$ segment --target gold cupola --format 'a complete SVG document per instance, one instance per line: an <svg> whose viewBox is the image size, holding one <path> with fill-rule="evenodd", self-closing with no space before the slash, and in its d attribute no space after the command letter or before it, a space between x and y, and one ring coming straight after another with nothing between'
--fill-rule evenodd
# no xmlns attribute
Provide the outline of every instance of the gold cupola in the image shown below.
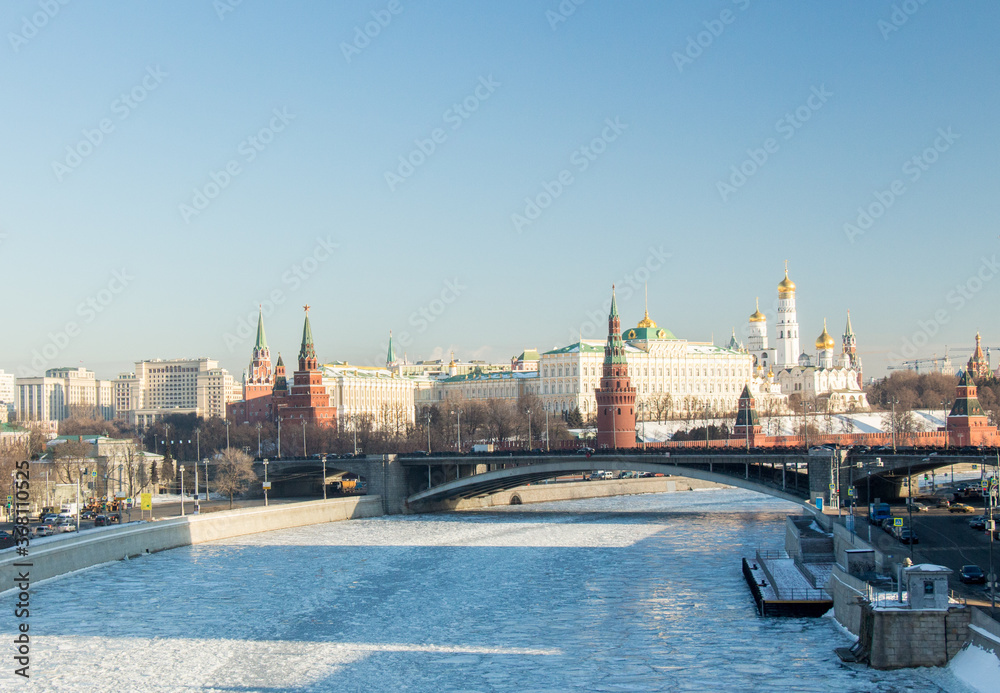
<svg viewBox="0 0 1000 693"><path fill-rule="evenodd" d="M824 326L823 331L816 341L815 346L818 351L830 350L831 352L835 347L835 342L827 330L826 321L824 318Z"/></svg>
<svg viewBox="0 0 1000 693"><path fill-rule="evenodd" d="M788 278L787 262L786 260L785 274L784 279L779 283L778 288L779 298L787 298L793 296L797 286Z"/></svg>
<svg viewBox="0 0 1000 693"><path fill-rule="evenodd" d="M759 307L759 297L756 300L756 309L754 313L749 317L749 322L753 323L758 322L762 322L766 320L766 316L760 312Z"/></svg>

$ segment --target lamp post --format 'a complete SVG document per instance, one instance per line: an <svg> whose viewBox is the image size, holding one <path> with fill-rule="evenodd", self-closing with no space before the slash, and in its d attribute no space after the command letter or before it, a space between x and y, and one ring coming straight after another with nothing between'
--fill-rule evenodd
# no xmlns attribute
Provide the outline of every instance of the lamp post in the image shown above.
<svg viewBox="0 0 1000 693"><path fill-rule="evenodd" d="M193 465L194 479L195 483L194 506L193 514L200 514L200 504L199 502L200 498L199 494L198 473L198 469L197 458Z"/></svg>
<svg viewBox="0 0 1000 693"><path fill-rule="evenodd" d="M258 421L255 426L257 430L258 436L258 458L262 457L262 449L261 438L262 424Z"/></svg>
<svg viewBox="0 0 1000 693"><path fill-rule="evenodd" d="M352 418L353 444L355 458L358 454L357 439L357 425L358 419L356 413Z"/></svg>
<svg viewBox="0 0 1000 693"><path fill-rule="evenodd" d="M304 418L302 421L303 443L303 458L308 457L307 453L306 442L306 421Z"/></svg>
<svg viewBox="0 0 1000 693"><path fill-rule="evenodd" d="M804 435L805 445L807 452L809 447L808 442L808 409L813 406L811 402L803 402L804 426Z"/></svg>
<svg viewBox="0 0 1000 693"><path fill-rule="evenodd" d="M326 461L327 457L324 453L322 456L321 454L322 468L322 484L323 496L324 500L327 500L326 475Z"/></svg>
<svg viewBox="0 0 1000 693"><path fill-rule="evenodd" d="M947 424L947 418L950 407L950 402L944 401L942 403L943 417L945 432L945 447L947 451L949 442L949 436ZM954 483L953 472L953 464L951 471L952 479L952 484Z"/></svg>
<svg viewBox="0 0 1000 693"><path fill-rule="evenodd" d="M196 459L201 459L200 452L200 428L195 428L196 438ZM206 483L207 481L207 476L206 478ZM207 482L206 484L206 489L207 487Z"/></svg>
<svg viewBox="0 0 1000 693"><path fill-rule="evenodd" d="M891 412L891 423L892 445L894 455L897 451L896 442L896 422L894 410L895 406L899 401L895 398L890 398Z"/></svg>
<svg viewBox="0 0 1000 693"><path fill-rule="evenodd" d="M452 414L457 414L457 446L456 448L459 453L461 452L461 436L460 421L462 410L451 411Z"/></svg>
<svg viewBox="0 0 1000 693"><path fill-rule="evenodd" d="M268 491L270 487L268 480L268 459L264 458L262 461L264 469L264 482L263 487L265 499L265 507L269 506L268 505ZM325 474L324 477L325 480Z"/></svg>
<svg viewBox="0 0 1000 693"><path fill-rule="evenodd" d="M79 533L80 525L80 477L87 472L85 468L80 467L78 470L77 491L76 498L76 529ZM14 476L12 472L12 478Z"/></svg>
<svg viewBox="0 0 1000 693"><path fill-rule="evenodd" d="M546 432L545 436L546 444L546 449L547 453L550 449L549 438L549 413L547 405L545 408L545 420Z"/></svg>
<svg viewBox="0 0 1000 693"><path fill-rule="evenodd" d="M206 502L210 501L208 470L208 459L207 457L203 459L203 461L205 472Z"/></svg>
<svg viewBox="0 0 1000 693"><path fill-rule="evenodd" d="M184 503L184 479L183 475L185 470L185 465L180 465L179 469L180 473L181 491L181 514L182 518L185 514Z"/></svg>
<svg viewBox="0 0 1000 693"><path fill-rule="evenodd" d="M427 452L429 456L431 453L431 432L430 430L431 414L429 410L425 412L427 424L427 434L428 446Z"/></svg>
<svg viewBox="0 0 1000 693"><path fill-rule="evenodd" d="M528 437L527 441L529 451L531 448L531 443L532 439L531 432L531 415L532 411L529 407L526 412L528 419Z"/></svg>
<svg viewBox="0 0 1000 693"><path fill-rule="evenodd" d="M230 436L229 431L230 421L227 419L225 419L224 422L226 426L227 446L227 451L230 447Z"/></svg>
<svg viewBox="0 0 1000 693"><path fill-rule="evenodd" d="M281 457L281 418L279 414L277 421L277 456L279 460Z"/></svg>

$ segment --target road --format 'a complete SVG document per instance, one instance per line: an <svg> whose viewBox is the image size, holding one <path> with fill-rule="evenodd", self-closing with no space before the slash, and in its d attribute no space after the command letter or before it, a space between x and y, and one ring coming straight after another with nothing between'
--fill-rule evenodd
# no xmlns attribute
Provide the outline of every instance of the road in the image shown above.
<svg viewBox="0 0 1000 693"><path fill-rule="evenodd" d="M988 575L990 571L991 541L987 532L970 529L969 522L970 518L984 514L983 500L967 501L963 502L976 508L974 513L954 513L945 508L932 508L928 511L912 513L912 526L919 542L912 546L903 544L893 536L874 525L870 526L872 543L887 555L900 558L911 556L914 563L932 563L950 568L955 572L950 581L950 586L958 596L964 597L970 604L988 608L992 606L984 585L968 585L960 582L959 573L963 565L974 564L980 566ZM892 516L903 518L906 525L910 522L905 503L892 505ZM857 532L864 539L868 539L869 525L860 515L862 509L858 508ZM992 548L994 572L1000 573L1000 542L994 540ZM950 489L945 489L938 494L950 498ZM1000 616L1000 606L994 612L994 618Z"/></svg>

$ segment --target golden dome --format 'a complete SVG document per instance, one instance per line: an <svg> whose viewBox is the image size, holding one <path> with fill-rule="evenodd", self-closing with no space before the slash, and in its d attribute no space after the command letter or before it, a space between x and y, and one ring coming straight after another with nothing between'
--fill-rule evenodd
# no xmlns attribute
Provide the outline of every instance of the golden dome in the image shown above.
<svg viewBox="0 0 1000 693"><path fill-rule="evenodd" d="M779 283L778 287L779 297L785 297L795 293L796 285L788 277L787 267L786 267L784 279Z"/></svg>
<svg viewBox="0 0 1000 693"><path fill-rule="evenodd" d="M637 328L656 328L657 324L649 318L648 311L647 310L643 319L638 323Z"/></svg>
<svg viewBox="0 0 1000 693"><path fill-rule="evenodd" d="M766 320L766 316L759 311L759 299L757 299L756 308L755 312L750 316L749 320L751 323L756 322L762 322Z"/></svg>
<svg viewBox="0 0 1000 693"><path fill-rule="evenodd" d="M817 351L832 350L835 348L835 342L827 330L826 321L824 318L824 326L823 331L816 341L815 344Z"/></svg>

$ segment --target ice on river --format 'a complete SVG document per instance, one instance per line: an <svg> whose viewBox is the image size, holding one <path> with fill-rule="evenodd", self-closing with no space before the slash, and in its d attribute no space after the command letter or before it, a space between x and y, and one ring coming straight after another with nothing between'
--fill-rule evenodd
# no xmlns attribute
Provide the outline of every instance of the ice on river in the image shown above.
<svg viewBox="0 0 1000 693"><path fill-rule="evenodd" d="M0 690L35 691L521 691L966 691L947 670L879 672L840 663L832 648L851 642L829 619L759 619L741 572L740 558L759 548L783 547L784 517L797 506L744 491L730 489L515 506L483 512L377 518L270 532L184 548L97 567L35 586L31 599L31 680L16 679L10 656L0 674ZM14 635L12 618L0 618L0 638L9 643ZM0 613L12 614L15 596L0 594Z"/></svg>

